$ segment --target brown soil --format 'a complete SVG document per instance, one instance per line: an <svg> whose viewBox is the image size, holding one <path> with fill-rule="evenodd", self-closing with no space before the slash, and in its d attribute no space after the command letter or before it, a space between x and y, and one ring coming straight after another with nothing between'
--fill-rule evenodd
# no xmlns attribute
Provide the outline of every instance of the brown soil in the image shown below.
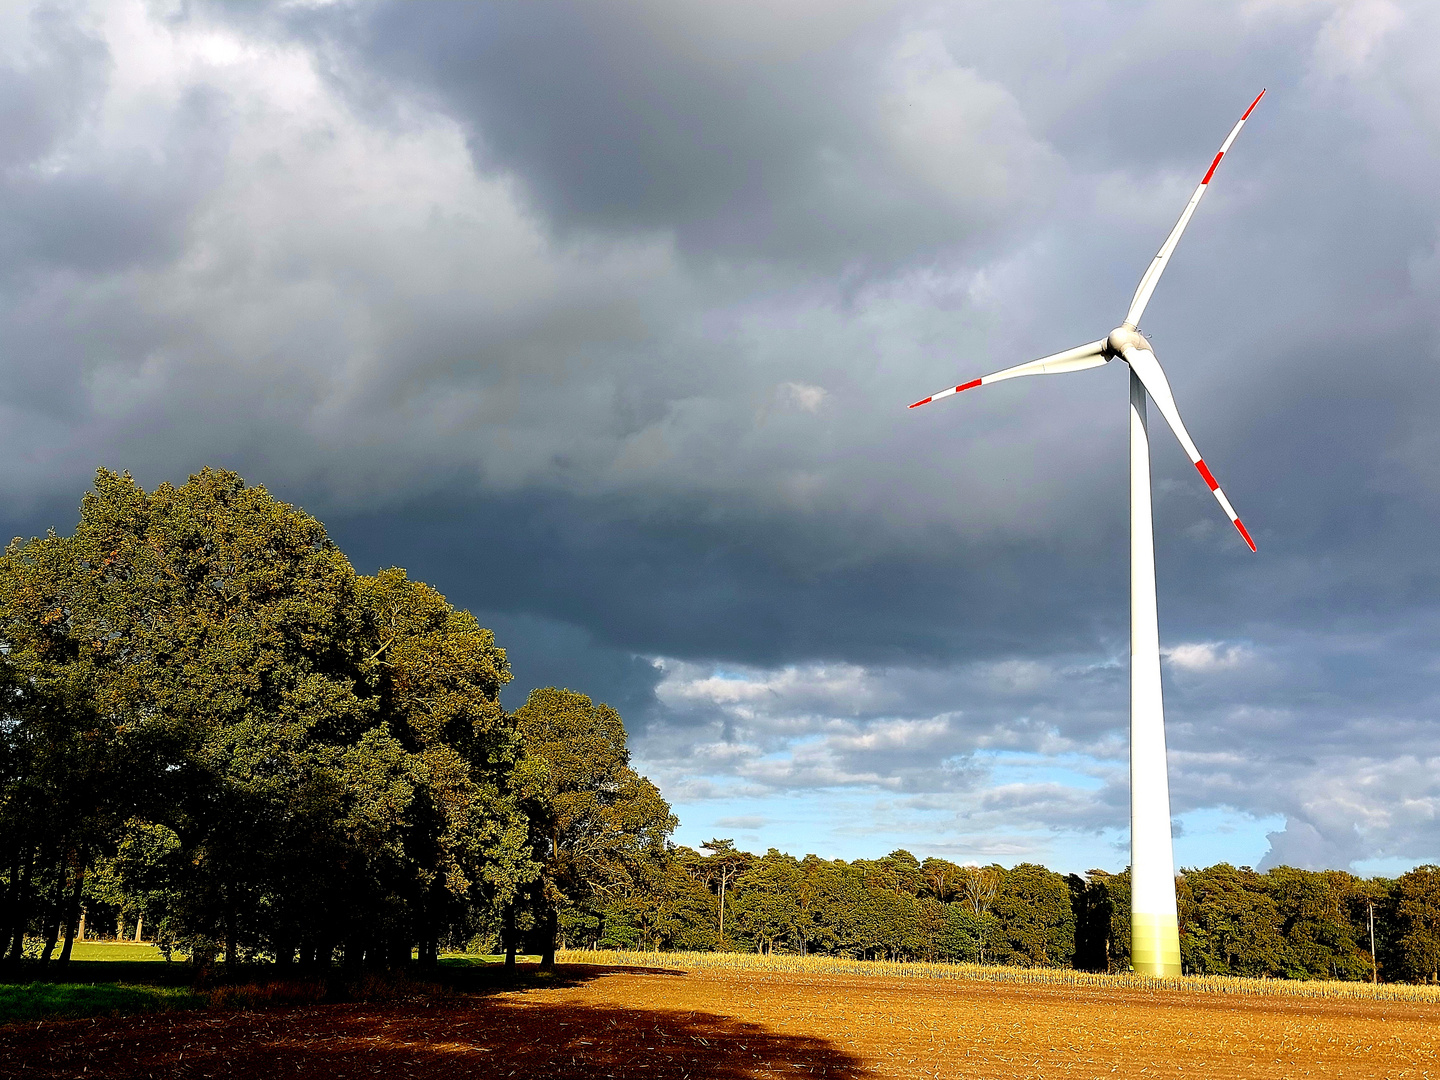
<svg viewBox="0 0 1440 1080"><path fill-rule="evenodd" d="M1440 1009L1433 1005L1233 996L840 976L800 976L719 971L671 972L575 967L566 969L559 985L396 1004L310 1006L246 1012L205 1012L35 1024L0 1030L0 1075L30 1077L296 1077L319 1080L371 1077L741 1078L786 1076L877 1077L1440 1077Z"/></svg>

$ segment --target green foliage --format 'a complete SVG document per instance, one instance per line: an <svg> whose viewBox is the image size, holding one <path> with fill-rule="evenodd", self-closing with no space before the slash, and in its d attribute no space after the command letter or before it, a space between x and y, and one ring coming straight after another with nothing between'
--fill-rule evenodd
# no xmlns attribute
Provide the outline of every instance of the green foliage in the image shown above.
<svg viewBox="0 0 1440 1080"><path fill-rule="evenodd" d="M945 905L945 921L936 937L937 959L954 962L979 963L984 955L986 944L1000 939L1002 929L998 918L989 912L977 915L968 904L958 902Z"/></svg>
<svg viewBox="0 0 1440 1080"><path fill-rule="evenodd" d="M183 484L146 493L129 476L100 471L74 534L13 543L0 562L0 685L5 708L0 758L0 814L5 825L8 934L19 940L40 908L52 927L73 929L80 901L131 913L201 958L223 948L228 963L257 955L327 961L342 942L348 958L408 958L414 942L431 958L447 927L467 919L471 906L510 898L539 872L528 847L528 824L509 786L520 744L497 696L510 675L504 652L474 619L398 569L358 577L315 519L226 472L204 470Z"/></svg>
<svg viewBox="0 0 1440 1080"><path fill-rule="evenodd" d="M658 939L662 932L657 918L645 919L651 907L636 902L666 855L665 841L677 822L655 785L631 769L623 721L615 710L574 691L546 688L534 690L514 718L522 755L514 770L513 785L529 824L529 852L540 873L531 896L540 914L541 947L548 963L554 957L559 908L590 904L602 897L618 903L633 936L626 940Z"/></svg>
<svg viewBox="0 0 1440 1080"><path fill-rule="evenodd" d="M734 888L738 898L731 906L734 930L738 937L751 943L756 951L773 952L778 943L797 943L803 936L802 915L798 901L802 874L798 861L772 847L763 857L753 862L735 881Z"/></svg>
<svg viewBox="0 0 1440 1080"><path fill-rule="evenodd" d="M994 911L1000 923L1001 935L993 947L995 958L1003 962L1044 966L1066 966L1073 960L1075 948L1075 916L1071 901L1070 889L1065 878L1039 865L1022 863L1007 872L995 896Z"/></svg>
<svg viewBox="0 0 1440 1080"><path fill-rule="evenodd" d="M1395 959L1401 977L1411 981L1440 982L1440 866L1426 864L1406 873L1395 881L1393 896L1393 917L1396 923L1398 943Z"/></svg>
<svg viewBox="0 0 1440 1080"><path fill-rule="evenodd" d="M1371 962L1367 946L1362 945L1363 930L1353 919L1367 891L1360 879L1341 871L1309 872L1290 867L1277 867L1265 874L1265 884L1280 919L1280 932L1287 946L1285 974L1291 977L1350 980L1369 978L1371 971Z"/></svg>
<svg viewBox="0 0 1440 1080"><path fill-rule="evenodd" d="M1182 960L1186 971L1194 973L1252 976L1287 973L1298 969L1291 948L1283 935L1281 913L1263 878L1252 870L1222 863L1204 870L1185 871L1178 890Z"/></svg>
<svg viewBox="0 0 1440 1080"><path fill-rule="evenodd" d="M1074 965L1081 970L1102 971L1122 971L1128 969L1130 945L1130 873L1128 868L1117 875L1093 868L1083 879L1074 874L1068 878L1076 920Z"/></svg>

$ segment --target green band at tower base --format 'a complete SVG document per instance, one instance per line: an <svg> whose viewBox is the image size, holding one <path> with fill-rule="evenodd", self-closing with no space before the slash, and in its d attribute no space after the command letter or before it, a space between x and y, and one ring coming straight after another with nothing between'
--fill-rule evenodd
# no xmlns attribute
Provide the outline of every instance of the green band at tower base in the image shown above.
<svg viewBox="0 0 1440 1080"><path fill-rule="evenodd" d="M1181 975L1181 964L1176 915L1159 915L1132 911L1132 965L1135 972L1156 977L1171 977Z"/></svg>

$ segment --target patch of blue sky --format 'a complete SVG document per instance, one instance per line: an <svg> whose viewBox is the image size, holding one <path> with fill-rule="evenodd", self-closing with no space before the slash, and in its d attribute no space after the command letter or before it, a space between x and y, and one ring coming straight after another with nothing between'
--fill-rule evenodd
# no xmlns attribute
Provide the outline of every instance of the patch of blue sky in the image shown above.
<svg viewBox="0 0 1440 1080"><path fill-rule="evenodd" d="M1435 857L1425 858L1418 858L1394 856L1388 856L1354 861L1350 866L1351 872L1363 877L1379 876L1392 878L1400 876L1419 865L1427 863L1434 864L1438 861Z"/></svg>
<svg viewBox="0 0 1440 1080"><path fill-rule="evenodd" d="M1104 787L1105 782L1097 773L1113 771L1114 765L1087 755L1039 755L1021 751L978 751L973 759L977 765L988 765L992 781L997 784L1029 783L1052 783L1085 791L1095 791Z"/></svg>
<svg viewBox="0 0 1440 1080"><path fill-rule="evenodd" d="M1283 831L1287 819L1282 815L1255 816L1230 807L1221 806L1196 809L1175 817L1176 828L1174 844L1176 867L1206 867L1224 862L1237 866L1256 866L1270 849L1268 833Z"/></svg>
<svg viewBox="0 0 1440 1080"><path fill-rule="evenodd" d="M749 682L753 681L753 676L740 672L731 671L720 667L716 667L712 671L709 677L717 680L735 682Z"/></svg>
<svg viewBox="0 0 1440 1080"><path fill-rule="evenodd" d="M1087 830L1035 827L979 832L965 828L959 814L969 797L913 799L888 792L850 788L813 789L761 795L745 792L737 783L733 795L724 791L729 785L717 776L715 793L704 799L677 801L674 808L680 819L674 842L697 848L711 837L732 837L741 848L759 853L773 847L799 857L811 852L826 858L877 858L902 847L922 859L931 855L965 863L998 863L1038 862L1063 873L1082 873L1094 867L1116 873L1129 862L1127 827ZM1176 817L1175 865L1206 867L1220 862L1253 866L1262 859L1270 846L1267 834L1284 828L1283 816L1256 817L1226 806L1193 810ZM1092 777L1058 768L1022 770L1027 781L1070 779L1090 791L1097 785ZM1408 868L1414 862L1398 863L1396 873Z"/></svg>

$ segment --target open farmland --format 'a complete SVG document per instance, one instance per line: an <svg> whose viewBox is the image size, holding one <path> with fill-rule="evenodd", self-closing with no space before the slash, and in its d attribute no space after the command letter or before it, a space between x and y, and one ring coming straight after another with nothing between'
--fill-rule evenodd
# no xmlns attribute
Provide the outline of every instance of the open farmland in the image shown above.
<svg viewBox="0 0 1440 1080"><path fill-rule="evenodd" d="M174 1077L281 1075L332 1079L378 1075L422 1077L746 1077L807 1075L841 1077L1267 1077L1287 1076L1418 1077L1440 1075L1440 1005L1422 1002L1136 989L1120 984L1017 983L713 968L667 969L566 964L553 984L379 1004L309 1005L242 1012L218 1010L17 1026L0 1032L0 1072L11 1076Z"/></svg>

